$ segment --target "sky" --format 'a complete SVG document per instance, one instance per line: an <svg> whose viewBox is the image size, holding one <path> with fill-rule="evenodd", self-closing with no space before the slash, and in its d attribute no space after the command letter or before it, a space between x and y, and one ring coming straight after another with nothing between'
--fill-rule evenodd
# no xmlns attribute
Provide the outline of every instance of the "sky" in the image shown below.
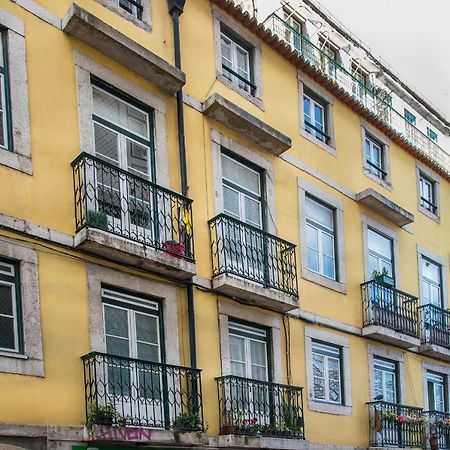
<svg viewBox="0 0 450 450"><path fill-rule="evenodd" d="M400 74L402 79L419 94L428 100L450 120L450 0L318 0L322 5L370 48L375 56L379 56L387 62ZM265 0L271 2L276 0Z"/></svg>

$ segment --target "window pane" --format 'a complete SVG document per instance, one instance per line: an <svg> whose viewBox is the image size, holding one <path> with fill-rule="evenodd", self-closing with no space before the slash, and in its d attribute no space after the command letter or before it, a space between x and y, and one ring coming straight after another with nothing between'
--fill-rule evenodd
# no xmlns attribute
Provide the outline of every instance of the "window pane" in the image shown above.
<svg viewBox="0 0 450 450"><path fill-rule="evenodd" d="M13 316L13 310L14 312L13 303L13 286L0 284L0 314L3 315Z"/></svg>
<svg viewBox="0 0 450 450"><path fill-rule="evenodd" d="M340 403L341 401L341 392L340 381L338 380L334 380L330 379L329 384L329 398L330 402Z"/></svg>
<svg viewBox="0 0 450 450"><path fill-rule="evenodd" d="M119 166L118 139L118 135L117 133L102 126L94 122L94 128L95 150L97 155L105 157L109 162Z"/></svg>
<svg viewBox="0 0 450 450"><path fill-rule="evenodd" d="M222 155L222 176L233 183L244 188L248 191L258 196L260 195L260 175L255 171L224 155Z"/></svg>
<svg viewBox="0 0 450 450"><path fill-rule="evenodd" d="M110 336L106 336L106 349L107 353L113 355L123 357L130 357L129 343L128 339L118 338Z"/></svg>
<svg viewBox="0 0 450 450"><path fill-rule="evenodd" d="M251 375L254 379L262 381L267 381L267 371L265 367L261 367L252 365L252 371Z"/></svg>
<svg viewBox="0 0 450 450"><path fill-rule="evenodd" d="M323 255L323 266L324 275L325 275L330 278L335 279L335 262L334 258Z"/></svg>
<svg viewBox="0 0 450 450"><path fill-rule="evenodd" d="M138 343L137 346L137 358L146 361L159 362L160 360L160 355L159 348L157 345L153 345L142 343Z"/></svg>
<svg viewBox="0 0 450 450"><path fill-rule="evenodd" d="M424 259L422 259L422 268L423 276L435 282L436 283L440 284L440 266L428 260Z"/></svg>
<svg viewBox="0 0 450 450"><path fill-rule="evenodd" d="M241 362L245 361L245 346L244 348L245 343L243 338L237 336L231 335L230 336L230 359L236 361L241 361Z"/></svg>
<svg viewBox="0 0 450 450"><path fill-rule="evenodd" d="M233 361L231 361L231 374L235 376L246 377L246 372L245 367L246 367L244 363L240 363Z"/></svg>
<svg viewBox="0 0 450 450"><path fill-rule="evenodd" d="M391 245L391 240L377 233L370 229L368 231L368 243L369 251L373 251L384 257L390 261L392 260Z"/></svg>
<svg viewBox="0 0 450 450"><path fill-rule="evenodd" d="M115 336L120 337L128 338L128 314L126 310L113 307L108 305L104 305L105 321L105 330L106 334Z"/></svg>
<svg viewBox="0 0 450 450"><path fill-rule="evenodd" d="M252 341L251 339L250 344L250 352L251 360L252 364L256 364L262 366L266 366L266 346L264 342Z"/></svg>
<svg viewBox="0 0 450 450"><path fill-rule="evenodd" d="M224 64L231 68L232 68L232 56L231 51L232 53L231 44L231 40L226 37L223 34L221 37L221 43L222 63Z"/></svg>
<svg viewBox="0 0 450 450"><path fill-rule="evenodd" d="M148 343L157 344L159 343L158 334L158 321L156 317L135 313L136 325L136 334L137 340L142 341Z"/></svg>
<svg viewBox="0 0 450 450"><path fill-rule="evenodd" d="M323 131L324 129L324 118L323 109L320 105L316 104L314 106L315 124L316 128L318 128Z"/></svg>
<svg viewBox="0 0 450 450"><path fill-rule="evenodd" d="M127 161L128 167L130 171L135 173L140 176L144 176L145 177L149 175L148 159L149 155L149 148L135 142L127 139L126 143L127 151Z"/></svg>
<svg viewBox="0 0 450 450"><path fill-rule="evenodd" d="M239 196L238 192L224 185L223 187L224 203L224 212L228 213L236 218L240 219Z"/></svg>
<svg viewBox="0 0 450 450"><path fill-rule="evenodd" d="M0 316L0 348L15 350L15 343L14 322L14 318L8 317Z"/></svg>
<svg viewBox="0 0 450 450"><path fill-rule="evenodd" d="M250 223L256 226L261 227L261 203L249 197L245 197L245 213L246 215L245 220Z"/></svg>
<svg viewBox="0 0 450 450"><path fill-rule="evenodd" d="M141 136L148 138L148 127L147 123L148 115L145 113L129 105L127 107L127 123L126 125L129 130Z"/></svg>
<svg viewBox="0 0 450 450"><path fill-rule="evenodd" d="M306 212L307 218L333 231L333 211L325 206L307 197L306 200Z"/></svg>

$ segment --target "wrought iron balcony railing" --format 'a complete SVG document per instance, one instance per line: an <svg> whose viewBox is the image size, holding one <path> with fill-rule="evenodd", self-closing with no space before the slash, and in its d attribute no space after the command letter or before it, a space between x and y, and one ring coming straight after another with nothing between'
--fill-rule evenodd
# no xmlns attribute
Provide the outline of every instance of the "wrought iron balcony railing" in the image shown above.
<svg viewBox="0 0 450 450"><path fill-rule="evenodd" d="M84 369L84 378L86 409L86 418L88 426L99 425L106 425L135 426L183 430L184 431L203 431L203 418L201 380L201 370L116 356L96 352L92 352L82 357Z"/></svg>
<svg viewBox="0 0 450 450"><path fill-rule="evenodd" d="M87 153L82 153L72 162L74 186L76 231L78 231L87 226L100 229L114 234L172 254L177 257L194 260L192 209L192 200L172 191L157 185L141 177L117 167Z"/></svg>
<svg viewBox="0 0 450 450"><path fill-rule="evenodd" d="M375 280L361 284L364 316L363 326L370 326L372 325L385 327L413 337L419 337L418 326L418 299L393 287L377 283Z"/></svg>
<svg viewBox="0 0 450 450"><path fill-rule="evenodd" d="M421 342L425 344L431 344L441 346L450 349L450 311L431 304L427 304L418 308L420 320L420 334Z"/></svg>
<svg viewBox="0 0 450 450"><path fill-rule="evenodd" d="M450 174L450 154L415 126L406 120L404 116L394 109L390 102L388 92L380 87L376 87L364 84L360 79L349 71L331 56L311 42L308 37L292 27L275 13L266 19L265 24L272 33L292 47L305 61L314 66L345 92L357 101L379 120L399 134L411 145L424 155L442 168L445 173Z"/></svg>
<svg viewBox="0 0 450 450"><path fill-rule="evenodd" d="M413 407L380 401L377 401L368 403L369 409L369 418L370 446L377 447L423 447L425 442L426 418L423 413L423 408Z"/></svg>
<svg viewBox="0 0 450 450"><path fill-rule="evenodd" d="M437 449L450 449L450 413L437 411L428 411L424 413L427 420L427 433L428 443L427 448L429 447Z"/></svg>
<svg viewBox="0 0 450 450"><path fill-rule="evenodd" d="M258 435L266 436L305 439L305 431L303 409L303 388L294 386L266 382L234 376L223 376L216 379L218 388L219 406L220 434L229 434Z"/></svg>
<svg viewBox="0 0 450 450"><path fill-rule="evenodd" d="M220 214L209 221L211 240L211 247L213 266L213 277L225 274L233 274L292 295L298 295L296 262L295 253L295 245L259 229L224 214Z"/></svg>

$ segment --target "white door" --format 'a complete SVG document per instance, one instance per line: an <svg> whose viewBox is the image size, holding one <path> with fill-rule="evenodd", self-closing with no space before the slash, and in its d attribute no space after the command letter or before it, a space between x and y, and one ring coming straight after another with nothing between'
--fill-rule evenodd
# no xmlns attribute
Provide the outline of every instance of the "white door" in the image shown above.
<svg viewBox="0 0 450 450"><path fill-rule="evenodd" d="M144 243L153 244L155 237L155 210L154 206L156 194L145 181L152 179L151 145L150 117L148 112L137 108L97 86L93 86L93 97L94 113L93 117L95 154L108 163L125 171L130 175L110 169L97 168L94 175L97 192L97 210L108 215L108 227L110 231Z"/></svg>
<svg viewBox="0 0 450 450"><path fill-rule="evenodd" d="M223 203L224 213L245 224L229 221L224 229L224 251L221 257L220 265L225 266L232 272L264 283L264 243L263 234L258 230L262 230L262 201L261 176L259 172L222 153L222 171Z"/></svg>
<svg viewBox="0 0 450 450"><path fill-rule="evenodd" d="M104 319L104 331L106 346L106 354L121 357L128 359L113 358L109 359L106 376L107 394L113 402L117 412L131 424L138 418L146 425L159 427L164 426L164 418L165 408L163 391L162 374L159 366L150 364L161 362L161 354L159 304L155 302L128 294L104 288L102 292Z"/></svg>
<svg viewBox="0 0 450 450"><path fill-rule="evenodd" d="M231 374L249 380L268 381L267 335L266 330L235 322L229 322L230 356ZM234 418L238 425L245 428L254 425L262 425L270 423L270 409L267 385L249 381L244 381L241 383L237 382L231 386L231 392L229 393L236 416Z"/></svg>

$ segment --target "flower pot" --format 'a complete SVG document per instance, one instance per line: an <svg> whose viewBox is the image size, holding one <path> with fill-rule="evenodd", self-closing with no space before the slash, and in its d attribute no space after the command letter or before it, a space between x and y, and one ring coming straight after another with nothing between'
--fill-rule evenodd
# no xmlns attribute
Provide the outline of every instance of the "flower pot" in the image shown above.
<svg viewBox="0 0 450 450"><path fill-rule="evenodd" d="M388 287L394 287L394 279L391 277L387 275L379 275L375 277L375 282L378 284Z"/></svg>
<svg viewBox="0 0 450 450"><path fill-rule="evenodd" d="M182 258L185 254L185 245L176 241L167 241L162 244L162 246L163 250L167 253L177 258Z"/></svg>
<svg viewBox="0 0 450 450"><path fill-rule="evenodd" d="M231 434L235 434L236 430L236 426L232 425L228 425L223 427L222 428L222 433L220 434L226 434L224 435Z"/></svg>

